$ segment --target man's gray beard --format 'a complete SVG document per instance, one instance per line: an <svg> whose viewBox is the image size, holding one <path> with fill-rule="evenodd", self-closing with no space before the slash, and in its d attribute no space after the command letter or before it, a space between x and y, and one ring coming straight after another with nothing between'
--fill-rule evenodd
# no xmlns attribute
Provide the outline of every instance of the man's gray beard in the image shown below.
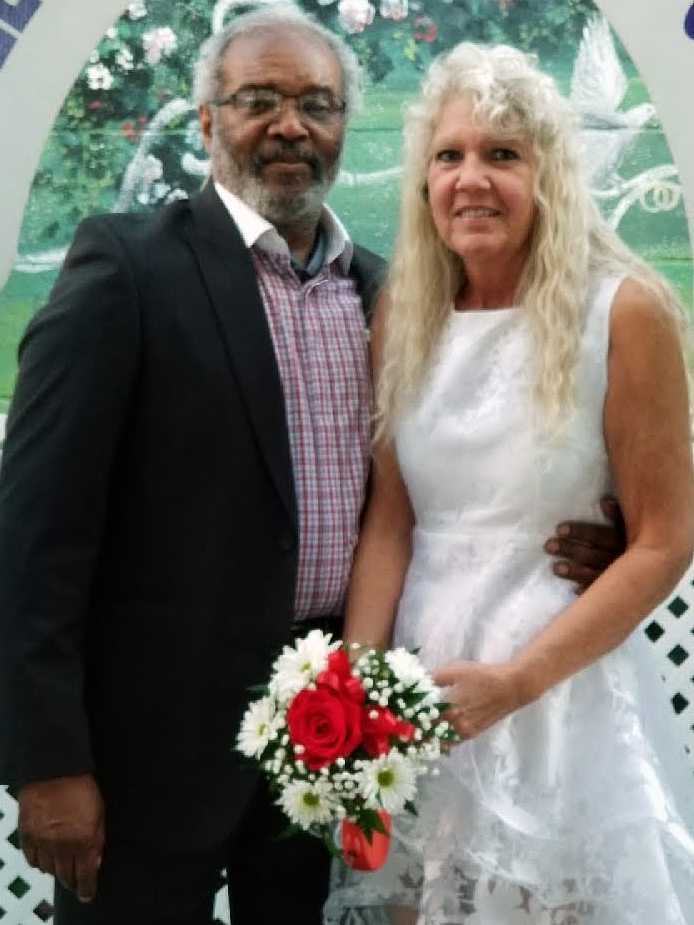
<svg viewBox="0 0 694 925"><path fill-rule="evenodd" d="M226 148L224 140L216 134L212 138L211 157L214 178L269 222L278 227L312 226L317 222L326 197L339 171L339 157L324 173L324 177L313 181L306 190L269 190L261 179L241 171L238 165Z"/></svg>

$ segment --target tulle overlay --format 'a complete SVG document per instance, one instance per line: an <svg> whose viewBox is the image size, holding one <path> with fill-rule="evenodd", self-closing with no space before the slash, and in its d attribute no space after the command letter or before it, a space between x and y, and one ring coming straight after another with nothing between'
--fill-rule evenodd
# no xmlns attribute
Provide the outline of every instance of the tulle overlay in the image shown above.
<svg viewBox="0 0 694 925"><path fill-rule="evenodd" d="M618 649L479 736L454 748L442 764L440 777L426 778L418 797L419 817L396 816L389 862L381 871L362 875L336 864L324 921L332 925L694 925L694 842L692 838L694 777L681 746L649 642L639 630ZM420 401L402 421L397 440L398 454L417 519L413 555L397 617L394 643L418 648L428 668L462 658L497 663L518 651L573 599L572 588L552 574L541 544L562 518L600 518L597 499L612 486L602 433L609 309L618 279L596 285L584 335L577 409L561 435L545 436L532 415L530 333L520 309L452 314Z"/></svg>

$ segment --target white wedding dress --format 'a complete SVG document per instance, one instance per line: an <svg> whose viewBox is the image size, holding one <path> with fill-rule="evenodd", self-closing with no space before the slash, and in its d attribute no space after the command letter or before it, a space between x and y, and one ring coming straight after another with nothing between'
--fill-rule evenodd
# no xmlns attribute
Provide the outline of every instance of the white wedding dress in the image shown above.
<svg viewBox="0 0 694 925"><path fill-rule="evenodd" d="M638 629L622 646L477 737L454 748L437 777L424 777L418 799L419 817L397 816L389 861L381 871L362 875L336 864L325 920L328 925L387 923L394 925L639 925L694 925L694 843L690 835L694 776L680 742L648 640ZM599 498L612 487L603 434L610 304L620 281L614 278L594 285L578 365L576 410L558 438L544 436L533 408L530 333L522 309L451 312L416 406L403 417L397 436L397 453L416 516L412 559L396 619L394 644L418 649L427 667L440 666L460 657L490 663L508 660L575 599L572 585L554 576L542 545L562 519L600 520Z"/></svg>

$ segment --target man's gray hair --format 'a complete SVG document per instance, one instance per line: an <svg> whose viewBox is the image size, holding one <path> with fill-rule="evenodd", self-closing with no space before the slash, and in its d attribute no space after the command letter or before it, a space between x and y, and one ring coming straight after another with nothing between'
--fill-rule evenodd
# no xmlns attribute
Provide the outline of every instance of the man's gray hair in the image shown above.
<svg viewBox="0 0 694 925"><path fill-rule="evenodd" d="M220 95L222 81L221 62L231 42L241 37L276 27L300 30L323 41L338 61L342 74L343 91L346 105L346 117L350 116L358 106L361 99L361 73L356 55L341 38L289 2L267 4L238 16L225 28L214 34L201 45L193 74L192 101L195 106L208 102Z"/></svg>

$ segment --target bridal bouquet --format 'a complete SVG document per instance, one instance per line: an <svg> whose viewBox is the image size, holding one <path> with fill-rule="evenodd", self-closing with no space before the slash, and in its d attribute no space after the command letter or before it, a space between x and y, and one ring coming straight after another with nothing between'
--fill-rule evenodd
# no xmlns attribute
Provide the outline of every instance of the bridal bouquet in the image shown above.
<svg viewBox="0 0 694 925"><path fill-rule="evenodd" d="M452 726L439 715L446 705L439 700L439 691L415 655L402 648L382 652L352 644L353 664L342 642L314 629L292 646L285 646L275 663L263 696L249 705L242 722L236 746L244 755L258 760L283 811L290 820L289 832L305 829L323 838L329 850L359 869L375 869L386 861L390 831L390 815L406 810L414 813L417 778L428 772L439 773L434 764L440 755L441 743L458 741ZM341 850L336 843L334 833L341 830Z"/></svg>

